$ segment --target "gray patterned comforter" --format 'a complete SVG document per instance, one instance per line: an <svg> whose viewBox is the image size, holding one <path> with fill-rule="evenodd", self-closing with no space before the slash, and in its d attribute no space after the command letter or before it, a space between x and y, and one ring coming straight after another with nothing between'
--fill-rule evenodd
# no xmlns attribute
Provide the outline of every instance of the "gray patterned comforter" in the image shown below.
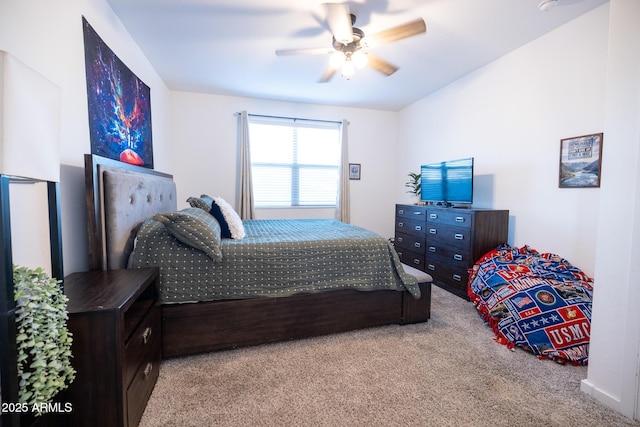
<svg viewBox="0 0 640 427"><path fill-rule="evenodd" d="M275 220L243 220L247 236L243 240L222 239L221 248L224 258L220 261L214 261L202 251L183 244L173 237L160 222L148 218L138 231L136 246L131 257L131 267L138 268L157 266L161 271L161 302L168 303L288 296L292 294L340 289L373 290L408 290L415 298L419 298L420 291L415 278L405 273L396 252L386 239L368 230L335 220L315 219Z"/></svg>

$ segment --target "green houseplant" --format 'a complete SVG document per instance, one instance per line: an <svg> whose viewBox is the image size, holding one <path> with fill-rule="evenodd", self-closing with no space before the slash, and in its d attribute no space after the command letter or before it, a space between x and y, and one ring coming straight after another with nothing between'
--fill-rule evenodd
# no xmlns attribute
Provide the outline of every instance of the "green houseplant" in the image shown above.
<svg viewBox="0 0 640 427"><path fill-rule="evenodd" d="M59 285L60 281L50 278L40 267L34 270L23 267L14 266L13 272L17 333L16 337L20 403L25 403L30 407L52 401L58 392L66 388L75 379L75 370L70 364L72 337L66 326L68 316L66 305L68 300Z"/></svg>
<svg viewBox="0 0 640 427"><path fill-rule="evenodd" d="M410 180L405 183L405 187L410 189L406 192L413 194L415 198L415 204L419 203L421 192L421 173L414 173L412 172L407 175L410 177Z"/></svg>

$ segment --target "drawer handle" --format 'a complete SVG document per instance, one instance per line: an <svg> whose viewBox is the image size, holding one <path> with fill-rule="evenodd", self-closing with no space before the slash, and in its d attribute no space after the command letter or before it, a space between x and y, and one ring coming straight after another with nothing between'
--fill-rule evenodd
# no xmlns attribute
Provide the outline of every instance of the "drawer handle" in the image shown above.
<svg viewBox="0 0 640 427"><path fill-rule="evenodd" d="M434 235L437 234L437 229L431 228L430 230L429 228L429 233Z"/></svg>
<svg viewBox="0 0 640 427"><path fill-rule="evenodd" d="M403 255L402 252L397 251L398 256L399 256L401 259Z"/></svg>
<svg viewBox="0 0 640 427"><path fill-rule="evenodd" d="M422 227L420 225L416 225L415 228L416 231L422 231Z"/></svg>
<svg viewBox="0 0 640 427"><path fill-rule="evenodd" d="M414 213L413 211L414 215L420 215L423 213L420 211L414 211Z"/></svg>
<svg viewBox="0 0 640 427"><path fill-rule="evenodd" d="M421 248L421 243L419 242L415 242L414 245L416 248Z"/></svg>
<svg viewBox="0 0 640 427"><path fill-rule="evenodd" d="M398 225L398 227L402 228L404 226L403 222L399 222Z"/></svg>
<svg viewBox="0 0 640 427"><path fill-rule="evenodd" d="M429 270L434 271L435 271L436 268L435 265L431 264L429 264L428 267Z"/></svg>
<svg viewBox="0 0 640 427"><path fill-rule="evenodd" d="M404 215L404 210L403 209L399 209L398 212L398 214L402 215L403 213Z"/></svg>
<svg viewBox="0 0 640 427"><path fill-rule="evenodd" d="M419 259L415 259L414 257L413 263L417 265L421 264L420 263L420 260Z"/></svg>
<svg viewBox="0 0 640 427"><path fill-rule="evenodd" d="M463 260L463 256L459 254L454 254L453 259L458 261L462 261Z"/></svg>
<svg viewBox="0 0 640 427"><path fill-rule="evenodd" d="M454 280L457 281L461 281L462 279L462 277L460 275L456 274L454 274L453 277Z"/></svg>
<svg viewBox="0 0 640 427"><path fill-rule="evenodd" d="M401 243L403 242L403 237L397 237L397 238L396 240Z"/></svg>
<svg viewBox="0 0 640 427"><path fill-rule="evenodd" d="M463 240L464 238L463 234L455 234L454 237L457 240Z"/></svg>
<svg viewBox="0 0 640 427"><path fill-rule="evenodd" d="M429 216L430 219L437 219L438 215L434 213L431 213Z"/></svg>
<svg viewBox="0 0 640 427"><path fill-rule="evenodd" d="M465 218L460 216L459 216L455 218L455 222L457 222L461 223L465 222Z"/></svg>
<svg viewBox="0 0 640 427"><path fill-rule="evenodd" d="M153 365L150 361L145 367L144 372L144 379L147 380L153 370Z"/></svg>
<svg viewBox="0 0 640 427"><path fill-rule="evenodd" d="M144 331L142 335L143 343L146 344L148 343L149 339L152 334L152 329L151 327L147 327Z"/></svg>
<svg viewBox="0 0 640 427"><path fill-rule="evenodd" d="M427 249L431 252L435 253L437 251L436 248L437 247L431 246Z"/></svg>

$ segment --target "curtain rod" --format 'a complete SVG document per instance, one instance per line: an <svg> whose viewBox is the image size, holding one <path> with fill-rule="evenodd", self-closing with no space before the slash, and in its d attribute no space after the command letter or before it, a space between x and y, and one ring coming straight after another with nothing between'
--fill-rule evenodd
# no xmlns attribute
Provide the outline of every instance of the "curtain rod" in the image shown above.
<svg viewBox="0 0 640 427"><path fill-rule="evenodd" d="M296 121L304 121L323 122L330 123L339 124L343 123L341 121L323 120L315 119L299 118L293 117L277 116L271 115L249 114L248 112L248 116L255 117L269 118L278 119L284 119ZM240 115L240 112L237 112L236 115ZM348 120L346 124L349 124Z"/></svg>

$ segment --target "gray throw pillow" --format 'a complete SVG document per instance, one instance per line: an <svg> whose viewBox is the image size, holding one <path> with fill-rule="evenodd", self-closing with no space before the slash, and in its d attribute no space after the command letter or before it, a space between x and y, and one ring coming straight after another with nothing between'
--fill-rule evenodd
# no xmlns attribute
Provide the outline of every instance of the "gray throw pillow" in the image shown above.
<svg viewBox="0 0 640 427"><path fill-rule="evenodd" d="M203 251L215 261L222 261L222 253L220 248L221 234L221 227L213 216L201 209L192 207L184 209L180 211L168 212L154 215L153 219L162 223L176 239L187 245Z"/></svg>

